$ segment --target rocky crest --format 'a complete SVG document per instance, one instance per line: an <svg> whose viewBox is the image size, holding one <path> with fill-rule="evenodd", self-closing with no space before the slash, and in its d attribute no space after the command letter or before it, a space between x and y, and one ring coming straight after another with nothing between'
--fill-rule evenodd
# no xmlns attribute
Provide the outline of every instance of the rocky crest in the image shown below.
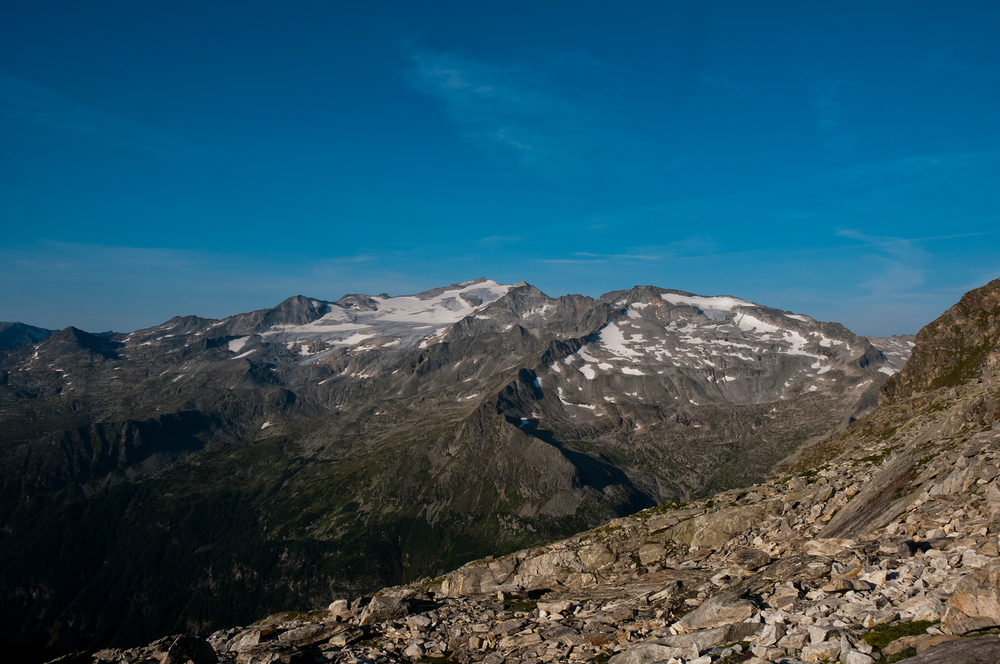
<svg viewBox="0 0 1000 664"><path fill-rule="evenodd" d="M249 626L218 631L199 643L203 654L189 661L249 664L280 662L580 662L702 664L832 662L864 664L897 662L965 664L1000 661L1000 369L984 359L965 374L969 354L956 347L945 354L933 329L919 334L914 358L943 357L954 366L933 366L932 376L969 376L964 382L906 390L891 387L888 403L852 425L846 433L807 448L779 470L787 475L686 504L654 507L558 542L468 564L445 575L348 601L339 600L313 615L276 615ZM76 656L79 662L172 661L169 650L197 638L185 636L165 638L147 647ZM989 336L949 328L945 337L978 339L986 359L997 351L980 340ZM979 330L997 329L996 314L973 317ZM913 385L919 376L907 366L902 385ZM979 290L996 293L999 281Z"/></svg>

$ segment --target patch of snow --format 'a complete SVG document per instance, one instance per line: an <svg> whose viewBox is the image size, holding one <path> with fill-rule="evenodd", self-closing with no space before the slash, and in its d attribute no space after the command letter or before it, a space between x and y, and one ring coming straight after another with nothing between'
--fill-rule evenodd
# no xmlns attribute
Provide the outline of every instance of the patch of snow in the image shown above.
<svg viewBox="0 0 1000 664"><path fill-rule="evenodd" d="M814 319L804 315L790 314L785 313L784 316L798 321L805 322L814 322Z"/></svg>
<svg viewBox="0 0 1000 664"><path fill-rule="evenodd" d="M811 385L808 389L809 392L813 392L818 390L817 386L815 385Z"/></svg>
<svg viewBox="0 0 1000 664"><path fill-rule="evenodd" d="M637 370L630 367L624 367L620 370L627 375L642 376L647 375L641 371Z"/></svg>
<svg viewBox="0 0 1000 664"><path fill-rule="evenodd" d="M620 357L627 358L637 358L642 356L642 354L626 346L626 341L625 336L620 328L615 324L611 324L602 329L600 333L601 345L609 352ZM632 335L631 340L638 336L640 343L642 335Z"/></svg>
<svg viewBox="0 0 1000 664"><path fill-rule="evenodd" d="M250 350L245 352L241 354L237 355L230 359L239 359L244 358L255 352L256 349L252 349Z"/></svg>
<svg viewBox="0 0 1000 664"><path fill-rule="evenodd" d="M779 327L761 320L749 314L740 314L735 321L740 328L746 331L761 333L768 333L773 334L784 330Z"/></svg>
<svg viewBox="0 0 1000 664"><path fill-rule="evenodd" d="M702 310L722 311L727 312L731 311L735 306L746 306L755 307L753 303L736 298L727 296L716 296L708 297L692 295L689 296L671 293L662 293L661 298L666 301L676 305L685 304L694 306Z"/></svg>
<svg viewBox="0 0 1000 664"><path fill-rule="evenodd" d="M592 365L587 364L580 368L581 373L589 380L593 380L596 375Z"/></svg>
<svg viewBox="0 0 1000 664"><path fill-rule="evenodd" d="M249 336L244 337L240 337L229 341L227 346L228 350L232 352L237 353L241 350L248 340Z"/></svg>
<svg viewBox="0 0 1000 664"><path fill-rule="evenodd" d="M264 423L263 423L261 427L259 428L262 430L270 426L272 426L272 422L268 421Z"/></svg>
<svg viewBox="0 0 1000 664"><path fill-rule="evenodd" d="M898 370L893 369L886 367L880 367L878 370L879 372L884 373L890 376L895 375L893 374L898 373Z"/></svg>

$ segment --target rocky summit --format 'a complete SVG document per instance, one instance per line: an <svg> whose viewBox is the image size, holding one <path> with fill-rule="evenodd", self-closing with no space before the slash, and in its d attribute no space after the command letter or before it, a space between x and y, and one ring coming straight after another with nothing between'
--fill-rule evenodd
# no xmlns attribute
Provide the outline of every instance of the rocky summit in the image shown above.
<svg viewBox="0 0 1000 664"><path fill-rule="evenodd" d="M579 662L704 664L825 662L939 664L1000 662L1000 501L1000 279L974 291L919 334L909 365L883 387L880 406L842 433L804 447L764 481L686 503L662 504L552 543L471 562L454 571L365 596L336 598L323 610L273 615L253 624L205 634L164 637L142 648L112 649L66 656L62 662L234 662L245 664L280 662Z"/></svg>
<svg viewBox="0 0 1000 664"><path fill-rule="evenodd" d="M128 334L91 334L72 327L56 332L16 325L0 361L0 614L8 642L63 648L136 645L168 632L206 633L290 606L314 609L329 604L330 595L354 596L444 573L469 561L553 541L643 509L697 499L764 480L778 462L803 445L842 430L876 405L880 386L904 365L913 338L867 339L841 326L729 296L707 296L648 286L612 292L595 299L574 294L554 299L525 283L510 285L479 279L406 296L348 294L335 302L295 296L272 308L215 320L186 316Z"/></svg>

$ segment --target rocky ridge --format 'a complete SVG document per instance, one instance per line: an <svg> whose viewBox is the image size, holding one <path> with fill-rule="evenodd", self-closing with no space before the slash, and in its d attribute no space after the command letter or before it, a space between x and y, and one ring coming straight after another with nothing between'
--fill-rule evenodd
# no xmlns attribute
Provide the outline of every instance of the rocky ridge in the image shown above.
<svg viewBox="0 0 1000 664"><path fill-rule="evenodd" d="M910 340L861 338L841 326L729 296L706 296L649 286L611 292L596 299L574 294L554 299L525 283L510 285L479 279L408 296L348 295L335 302L295 296L274 307L215 320L186 316L128 334L93 335L71 327L32 343L0 352L0 617L10 642L64 648L140 644L169 631L207 632L289 606L323 607L331 595L352 596L438 574L488 554L500 555L566 536L654 505L693 499L761 480L789 452L838 430L876 405L880 385L904 364Z"/></svg>
<svg viewBox="0 0 1000 664"><path fill-rule="evenodd" d="M336 600L327 610L308 615L279 614L249 626L218 631L203 641L191 636L165 638L145 648L77 656L78 662L188 661L171 655L171 648L202 648L190 661L252 664L278 662L573 662L705 664L831 662L854 664L905 661L912 664L1000 662L1000 373L993 346L963 370L961 383L903 391L890 384L882 393L883 405L839 436L807 449L780 469L788 475L686 504L658 506L555 543L471 563L442 577L386 589L372 597ZM919 337L915 356L927 357L942 340L933 326ZM1000 279L974 292L974 299L989 306L1000 295ZM994 315L986 305L972 317L982 321Z"/></svg>

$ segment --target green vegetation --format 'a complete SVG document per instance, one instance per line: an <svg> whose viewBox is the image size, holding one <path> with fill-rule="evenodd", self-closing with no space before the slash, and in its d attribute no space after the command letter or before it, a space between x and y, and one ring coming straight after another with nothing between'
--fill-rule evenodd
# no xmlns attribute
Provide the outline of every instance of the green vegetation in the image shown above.
<svg viewBox="0 0 1000 664"><path fill-rule="evenodd" d="M504 611L516 612L531 613L537 609L537 600L518 600L511 599L507 600L504 600Z"/></svg>
<svg viewBox="0 0 1000 664"><path fill-rule="evenodd" d="M863 636L864 641L880 651L890 643L905 636L925 635L927 628L938 623L927 621L913 621L911 622L898 622L873 626L869 632Z"/></svg>

